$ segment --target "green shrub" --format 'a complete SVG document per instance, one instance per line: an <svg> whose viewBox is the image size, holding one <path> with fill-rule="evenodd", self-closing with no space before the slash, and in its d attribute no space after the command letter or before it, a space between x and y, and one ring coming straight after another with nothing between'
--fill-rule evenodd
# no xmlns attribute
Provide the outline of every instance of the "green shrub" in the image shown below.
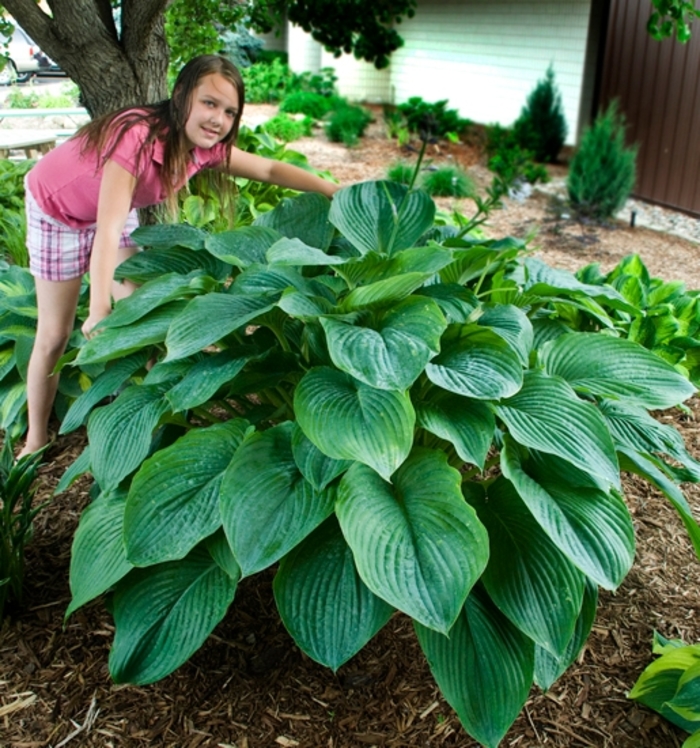
<svg viewBox="0 0 700 748"><path fill-rule="evenodd" d="M104 369L67 413L62 430L87 424L89 445L61 482L62 489L86 470L95 478L95 500L83 513L72 547L69 614L107 592L116 629L108 664L114 681L145 684L164 678L193 655L232 606L240 579L275 567L274 594L281 619L302 652L335 671L363 647L398 609L409 616L437 683L469 733L488 748L496 747L527 700L533 681L546 690L576 659L593 626L599 588L618 589L634 561L634 523L623 499L620 470L635 473L658 488L679 512L698 554L700 531L678 483L700 478L700 466L685 450L679 432L652 415L688 399L696 390L674 366L619 333L612 312L637 313L616 288L583 282L538 260L516 239L482 239L435 222L435 205L426 193L388 182L367 182L338 191L331 202L316 193L295 196L238 231L211 234L185 226L141 227L133 238L150 249L120 265L119 274L143 284L63 368ZM114 392L115 380L128 384L112 403L99 406L101 392Z"/></svg>
<svg viewBox="0 0 700 748"><path fill-rule="evenodd" d="M39 94L35 88L30 84L29 86L22 88L18 86L12 86L8 92L5 99L5 106L9 108L20 109L37 108L39 105Z"/></svg>
<svg viewBox="0 0 700 748"><path fill-rule="evenodd" d="M609 219L624 205L632 190L635 182L637 147L625 147L625 133L624 118L618 111L616 102L612 102L606 111L602 112L583 136L579 148L571 162L567 182L569 199L573 209L581 216L599 220Z"/></svg>
<svg viewBox="0 0 700 748"><path fill-rule="evenodd" d="M475 185L468 175L461 168L454 166L444 166L432 171L428 172L421 183L421 187L433 196L462 198L474 195L475 191Z"/></svg>
<svg viewBox="0 0 700 748"><path fill-rule="evenodd" d="M524 181L533 184L539 182L547 182L549 177L545 167L534 162L532 153L524 149L519 145L512 129L505 128L497 124L489 126L486 130L486 151L489 156L488 168L500 177L506 185L510 187Z"/></svg>
<svg viewBox="0 0 700 748"><path fill-rule="evenodd" d="M305 91L318 94L328 98L336 95L336 87L337 77L332 67L322 68L318 73L312 73L308 71L296 75L293 85L294 90Z"/></svg>
<svg viewBox="0 0 700 748"><path fill-rule="evenodd" d="M448 101L444 100L433 103L426 102L420 97L412 97L406 102L398 105L397 109L406 121L409 131L427 137L445 137L449 133L459 133L472 124L469 120L461 118L457 110L446 108Z"/></svg>
<svg viewBox="0 0 700 748"><path fill-rule="evenodd" d="M4 259L12 264L24 267L28 267L28 253L26 247L26 226L24 177L35 162L29 159L17 162L4 158L0 163L0 258Z"/></svg>
<svg viewBox="0 0 700 748"><path fill-rule="evenodd" d="M0 453L0 623L2 620L6 604L10 601L21 602L25 565L25 547L31 538L33 519L44 505L37 507L32 506L34 496L36 489L36 480L42 453L36 453L26 456L18 461L14 461L13 442L6 437Z"/></svg>
<svg viewBox="0 0 700 748"><path fill-rule="evenodd" d="M296 140L302 137L311 135L312 132L313 120L307 116L302 119L296 119L285 112L276 115L269 120L262 126L264 130L274 137L286 143Z"/></svg>
<svg viewBox="0 0 700 748"><path fill-rule="evenodd" d="M697 695L700 684L700 644L687 645L680 639L667 640L655 631L653 643L653 653L661 656L645 669L638 679L628 697L656 711L672 723L691 735L683 744L683 748L697 748L700 744L700 700Z"/></svg>
<svg viewBox="0 0 700 748"><path fill-rule="evenodd" d="M295 114L302 114L307 115L317 120L322 119L333 107L336 102L334 98L329 97L310 91L295 91L284 98L280 105L280 111Z"/></svg>
<svg viewBox="0 0 700 748"><path fill-rule="evenodd" d="M404 162L395 162L387 169L387 177L389 181L405 185L410 185L412 180L415 169L414 165Z"/></svg>
<svg viewBox="0 0 700 748"><path fill-rule="evenodd" d="M241 70L250 66L256 62L260 57L260 53L264 44L263 40L251 34L248 30L242 23L238 23L234 30L224 30L221 34L221 40L223 47L222 53L231 60L238 69Z"/></svg>
<svg viewBox="0 0 700 748"><path fill-rule="evenodd" d="M513 128L516 141L523 150L532 152L535 160L542 162L555 162L564 143L568 132L560 93L554 81L554 71L550 65L544 79L539 81L534 90L527 96L527 102Z"/></svg>
<svg viewBox="0 0 700 748"><path fill-rule="evenodd" d="M294 75L286 64L278 58L274 58L271 62L257 62L240 71L246 86L246 101L253 103L273 103L281 100L286 94L289 87L294 79Z"/></svg>
<svg viewBox="0 0 700 748"><path fill-rule="evenodd" d="M361 107L346 103L339 106L330 113L325 128L326 133L329 139L334 142L341 142L348 146L353 146L364 133L367 126L372 120L371 115Z"/></svg>

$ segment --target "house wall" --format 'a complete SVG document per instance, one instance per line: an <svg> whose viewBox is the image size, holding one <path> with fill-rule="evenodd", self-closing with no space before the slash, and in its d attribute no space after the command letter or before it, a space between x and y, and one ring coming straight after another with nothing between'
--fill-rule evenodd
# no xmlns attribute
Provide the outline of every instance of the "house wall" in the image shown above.
<svg viewBox="0 0 700 748"><path fill-rule="evenodd" d="M575 143L581 116L581 99L584 80L591 0L418 0L416 15L397 26L405 44L391 56L391 65L386 71L375 71L372 65L355 61L349 54L338 60L323 51L321 65L336 67L340 93L354 100L402 103L412 96L420 96L430 103L444 98L464 116L476 122L509 125L517 118L528 94L552 62L561 93L569 131L567 143ZM587 108L584 114L586 121L590 115Z"/></svg>

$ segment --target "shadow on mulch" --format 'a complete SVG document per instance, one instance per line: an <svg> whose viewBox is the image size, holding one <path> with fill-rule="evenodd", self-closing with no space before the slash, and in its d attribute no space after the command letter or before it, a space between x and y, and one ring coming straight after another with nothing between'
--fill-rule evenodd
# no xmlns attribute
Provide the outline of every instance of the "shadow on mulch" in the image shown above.
<svg viewBox="0 0 700 748"><path fill-rule="evenodd" d="M39 515L34 542L28 550L26 594L23 606L0 629L0 728L5 748L30 748L71 746L144 748L152 745L185 748L200 746L346 748L365 746L468 748L478 745L465 734L453 712L440 696L418 646L409 619L398 613L367 647L335 675L302 655L281 625L271 592L271 571L243 581L228 616L195 656L167 679L148 687L114 686L106 668L114 628L102 600L78 611L63 628L63 615L69 600L68 577L71 540L82 509L88 502L89 479L83 478ZM530 699L502 745L526 747L657 748L680 746L684 735L653 713L627 700L626 694L650 659L652 630L690 642L700 639L697 622L698 564L678 518L665 501L640 480L625 477L625 494L634 518L638 541L637 564L617 593L603 593L594 630L576 665L545 695L533 688ZM83 447L83 433L61 438L48 454L37 501L50 494L63 471ZM680 428L691 451L700 455L699 424L677 411L663 417ZM700 503L698 488L690 485L686 495L697 510ZM700 400L690 402L696 415L700 412Z"/></svg>

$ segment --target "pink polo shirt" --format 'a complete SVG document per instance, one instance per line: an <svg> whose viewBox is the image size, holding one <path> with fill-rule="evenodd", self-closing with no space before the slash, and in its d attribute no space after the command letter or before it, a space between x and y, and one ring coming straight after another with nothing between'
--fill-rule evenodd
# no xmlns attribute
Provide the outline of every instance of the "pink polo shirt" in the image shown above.
<svg viewBox="0 0 700 748"><path fill-rule="evenodd" d="M68 140L42 157L28 174L27 184L38 205L44 213L67 226L77 229L92 227L96 222L98 198L103 171L93 150L81 155L82 138L75 137ZM164 142L157 140L147 146L139 159L139 151L148 134L148 126L143 122L130 127L110 157L135 177L137 181L132 200L132 209L163 203L167 198L160 179L163 161ZM191 153L192 157L187 166L187 179L203 169L219 166L225 161L225 144L219 143L210 149L195 147ZM180 189L185 183L175 186Z"/></svg>

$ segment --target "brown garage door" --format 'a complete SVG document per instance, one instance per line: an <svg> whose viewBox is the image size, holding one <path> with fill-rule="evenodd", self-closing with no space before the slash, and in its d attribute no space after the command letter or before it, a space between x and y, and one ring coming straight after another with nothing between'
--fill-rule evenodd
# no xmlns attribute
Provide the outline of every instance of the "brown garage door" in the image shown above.
<svg viewBox="0 0 700 748"><path fill-rule="evenodd" d="M700 216L700 23L695 24L691 41L684 45L670 39L659 42L651 38L645 29L650 10L649 0L611 0L600 99L604 107L613 97L619 100L628 123L627 140L639 144L638 173L635 195L641 198Z"/></svg>

